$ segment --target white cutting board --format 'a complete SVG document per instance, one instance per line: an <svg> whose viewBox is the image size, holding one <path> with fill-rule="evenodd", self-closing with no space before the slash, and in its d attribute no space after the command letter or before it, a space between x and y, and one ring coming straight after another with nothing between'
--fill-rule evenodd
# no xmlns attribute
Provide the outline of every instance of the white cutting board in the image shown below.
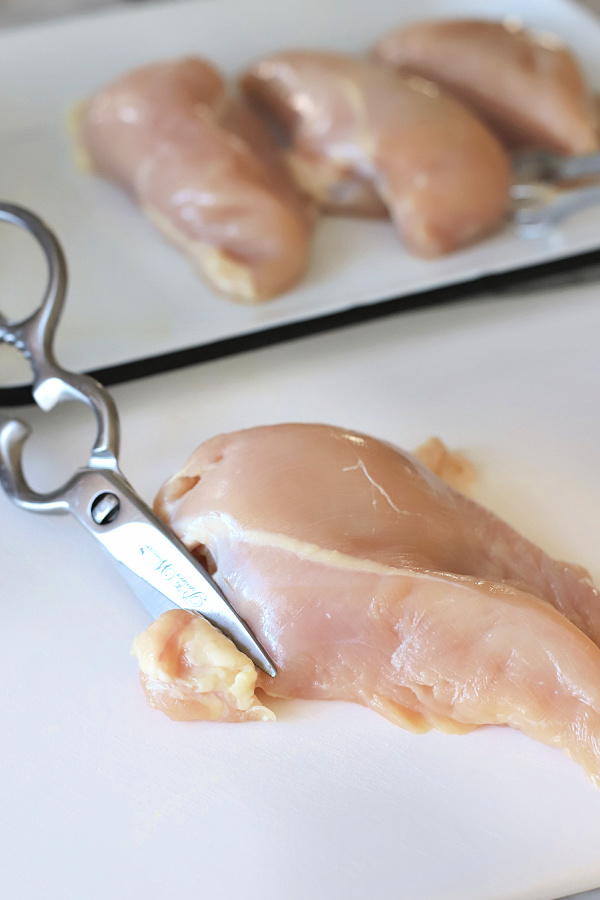
<svg viewBox="0 0 600 900"><path fill-rule="evenodd" d="M69 519L40 517L17 509L0 495L1 562L0 573L0 848L1 896L17 900L161 900L166 897L199 897L208 900L307 900L546 900L600 885L600 796L577 766L561 754L508 729L486 728L466 736L410 735L370 711L344 703L277 702L275 724L223 725L173 722L145 706L129 646L148 618L87 534ZM552 554L585 564L599 581L600 489L600 305L596 286L479 301L397 317L133 383L114 390L123 421L123 469L147 500L200 440L220 431L279 421L323 421L359 429L411 448L434 433L470 453L480 470L477 495ZM28 453L28 473L38 489L50 489L86 456L93 428L74 406L49 414L26 411L35 427Z"/></svg>

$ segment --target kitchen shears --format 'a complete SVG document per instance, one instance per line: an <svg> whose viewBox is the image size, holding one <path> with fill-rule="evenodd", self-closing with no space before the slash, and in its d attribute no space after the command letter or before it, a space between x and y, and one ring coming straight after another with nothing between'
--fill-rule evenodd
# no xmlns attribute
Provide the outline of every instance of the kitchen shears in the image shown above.
<svg viewBox="0 0 600 900"><path fill-rule="evenodd" d="M51 514L72 514L118 563L121 573L154 618L169 609L178 607L198 612L224 633L261 668L273 677L277 673L274 665L249 628L237 614L214 581L187 549L137 494L121 472L118 465L119 421L116 406L109 392L90 376L67 371L57 363L53 348L53 337L66 296L67 268L62 248L53 232L32 212L14 204L0 203L0 220L24 228L38 241L46 258L49 275L41 305L27 318L11 325L0 313L0 342L12 344L29 360L33 373L33 397L39 407L47 412L63 401L80 401L91 407L96 419L98 433L87 464L81 468L60 488L48 493L36 493L28 484L22 465L23 445L30 432L29 426L19 419L0 417L0 481L7 495L20 507L35 512Z"/></svg>

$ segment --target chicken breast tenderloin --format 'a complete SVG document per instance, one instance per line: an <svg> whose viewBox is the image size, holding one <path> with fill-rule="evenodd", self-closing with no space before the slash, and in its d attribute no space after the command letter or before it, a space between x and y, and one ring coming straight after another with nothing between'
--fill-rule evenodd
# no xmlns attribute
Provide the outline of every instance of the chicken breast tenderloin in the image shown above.
<svg viewBox="0 0 600 900"><path fill-rule="evenodd" d="M562 748L583 767L595 784L600 782L600 597L584 570L554 561L492 514L447 485L413 457L370 437L329 426L293 424L252 429L210 439L198 448L183 469L163 485L155 509L208 568L242 617L249 623L276 663L278 673L274 680L259 672L258 685L271 696L346 700L363 704L410 730L465 731L482 724L508 724L544 743ZM138 651L141 667L163 654L163 671L145 683L150 702L166 711L186 703L178 687L178 673L189 679L192 663L187 643L176 638L170 649L158 639L148 657ZM220 690L220 719L241 719L239 708ZM192 628L198 616L183 612L168 634ZM251 692L241 703L253 711L247 718L265 718ZM194 671L200 683L206 672L201 666Z"/></svg>
<svg viewBox="0 0 600 900"><path fill-rule="evenodd" d="M332 53L291 51L262 58L245 73L241 83L246 96L262 114L286 134L289 144L287 160L301 187L329 211L376 214L386 207L406 244L415 254L434 256L467 244L497 228L509 206L510 169L507 155L490 131L460 103L442 94L436 86L421 79L403 79L385 65Z"/></svg>
<svg viewBox="0 0 600 900"><path fill-rule="evenodd" d="M472 19L421 21L393 31L381 38L375 48L375 55L406 75L414 74L430 79L468 105L510 146L539 147L567 154L588 154L598 149L598 121L593 99L576 60L554 35L534 34L515 23Z"/></svg>
<svg viewBox="0 0 600 900"><path fill-rule="evenodd" d="M75 128L78 157L83 166L127 189L163 234L187 253L211 286L237 300L250 303L269 298L293 286L304 274L314 219L289 178L284 179L285 166L275 162L276 150L263 126L250 111L229 100L222 77L212 65L196 57L145 66L127 74L98 92L78 111Z"/></svg>

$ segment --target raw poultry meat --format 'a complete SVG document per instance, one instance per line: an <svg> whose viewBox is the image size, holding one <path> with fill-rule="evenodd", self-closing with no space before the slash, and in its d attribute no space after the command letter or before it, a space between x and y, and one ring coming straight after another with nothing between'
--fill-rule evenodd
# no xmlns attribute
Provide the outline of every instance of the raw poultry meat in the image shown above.
<svg viewBox="0 0 600 900"><path fill-rule="evenodd" d="M256 302L281 293L299 280L305 269L314 217L290 181L265 128L249 109L229 100L222 77L212 65L198 58L188 58L141 67L107 86L84 105L77 117L78 156L88 168L127 189L165 236L186 251L213 288L244 302Z"/></svg>
<svg viewBox="0 0 600 900"><path fill-rule="evenodd" d="M390 64L403 74L414 74L430 79L471 107L479 115L510 145L545 148L567 154L588 154L598 149L597 119L592 96L575 59L553 34L532 34L517 23L467 19L424 21L395 30L380 39L375 49L376 56Z"/></svg>
<svg viewBox="0 0 600 900"><path fill-rule="evenodd" d="M271 696L345 700L363 704L410 730L465 731L482 724L508 724L541 741L565 750L600 785L600 596L583 569L554 561L489 512L442 481L415 458L371 437L330 426L292 424L251 429L214 438L199 446L181 471L163 484L155 504L157 511L204 564L273 658L278 670L275 679L259 672L258 686ZM183 629L191 635L197 615L183 612L181 622L170 622L171 649L158 639L137 650L150 702L181 718L187 695L178 692L178 672L201 684L208 671L200 665L193 673ZM221 718L244 718L228 701L221 691Z"/></svg>
<svg viewBox="0 0 600 900"><path fill-rule="evenodd" d="M248 99L286 136L288 163L302 187L329 211L377 214L386 206L407 246L419 255L434 256L468 243L497 228L507 208L510 183L509 159L497 140L478 119L454 99L444 96L434 85L421 79L403 79L385 65L326 52L287 52L262 58L245 73L241 85Z"/></svg>

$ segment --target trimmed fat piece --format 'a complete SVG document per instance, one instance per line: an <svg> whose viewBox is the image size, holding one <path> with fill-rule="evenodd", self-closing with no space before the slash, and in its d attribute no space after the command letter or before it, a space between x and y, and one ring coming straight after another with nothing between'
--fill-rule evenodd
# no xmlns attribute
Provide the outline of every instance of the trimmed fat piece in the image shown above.
<svg viewBox="0 0 600 900"><path fill-rule="evenodd" d="M426 21L398 29L384 36L375 47L375 54L403 74L413 74L430 79L468 105L511 146L545 148L566 154L587 154L598 150L597 118L592 97L574 56L552 35L531 33L517 24L465 19Z"/></svg>
<svg viewBox="0 0 600 900"><path fill-rule="evenodd" d="M251 303L269 298L293 286L304 273L314 218L299 196L281 163L275 161L274 147L262 158L260 154L269 142L266 130L253 114L228 100L223 80L215 68L199 58L186 59L149 65L128 73L99 92L78 111L76 140L79 159L83 166L127 189L162 233L187 253L211 286L239 301Z"/></svg>
<svg viewBox="0 0 600 900"><path fill-rule="evenodd" d="M173 609L164 613L133 641L132 652L140 662L140 679L150 705L166 713L174 720L197 719L234 722L254 720L268 721L276 718L272 712L260 704L254 693L257 679L257 672L252 662L224 635L199 615L183 609Z"/></svg>
<svg viewBox="0 0 600 900"><path fill-rule="evenodd" d="M249 101L287 137L287 161L301 187L329 211L376 215L386 207L407 246L418 255L435 256L467 244L497 228L508 206L510 171L507 155L495 137L473 114L453 99L441 94L436 86L421 79L404 79L382 64L332 53L299 51L278 54L261 59L245 73L241 85Z"/></svg>
<svg viewBox="0 0 600 900"><path fill-rule="evenodd" d="M279 673L273 679L259 672L258 685L271 696L346 700L363 704L410 730L464 731L483 724L507 724L544 743L561 748L579 763L597 785L600 781L600 598L583 569L553 560L488 511L442 481L417 460L390 445L361 434L329 426L292 424L251 429L214 438L199 446L181 471L162 486L154 507L203 563L273 658ZM169 693L162 690L162 708L169 713Z"/></svg>

